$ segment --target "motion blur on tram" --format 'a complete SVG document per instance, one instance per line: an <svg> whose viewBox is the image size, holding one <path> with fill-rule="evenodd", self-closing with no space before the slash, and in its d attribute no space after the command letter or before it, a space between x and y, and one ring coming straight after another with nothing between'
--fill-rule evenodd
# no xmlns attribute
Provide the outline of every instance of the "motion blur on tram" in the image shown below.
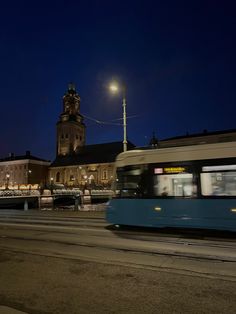
<svg viewBox="0 0 236 314"><path fill-rule="evenodd" d="M107 209L106 218L109 223L120 225L155 227L161 228L168 227L210 229L236 231L236 142L219 143L154 149L143 149L126 151L117 156L115 170L114 196L110 201Z"/></svg>

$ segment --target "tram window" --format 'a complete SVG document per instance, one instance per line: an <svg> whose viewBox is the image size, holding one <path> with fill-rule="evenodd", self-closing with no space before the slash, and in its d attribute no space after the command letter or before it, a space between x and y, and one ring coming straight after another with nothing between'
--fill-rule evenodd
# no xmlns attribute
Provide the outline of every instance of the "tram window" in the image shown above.
<svg viewBox="0 0 236 314"><path fill-rule="evenodd" d="M211 172L201 173L201 192L203 196L235 196L236 194L236 171L227 171L223 172Z"/></svg>
<svg viewBox="0 0 236 314"><path fill-rule="evenodd" d="M115 186L116 191L118 191L115 193L121 197L142 197L140 196L144 194L144 188L142 183L143 173L143 169L141 168L134 168L126 167L128 168L124 168L117 170L117 178Z"/></svg>
<svg viewBox="0 0 236 314"><path fill-rule="evenodd" d="M167 197L165 196L180 197L192 197L196 196L196 186L193 182L193 174L187 173L177 173L179 174L158 175L154 176L154 195L157 196L162 196Z"/></svg>

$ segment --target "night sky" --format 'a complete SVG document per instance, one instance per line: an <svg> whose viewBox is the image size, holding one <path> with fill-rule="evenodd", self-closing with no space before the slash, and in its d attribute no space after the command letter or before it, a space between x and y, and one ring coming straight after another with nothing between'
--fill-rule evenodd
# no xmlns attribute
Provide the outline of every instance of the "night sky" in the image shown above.
<svg viewBox="0 0 236 314"><path fill-rule="evenodd" d="M123 140L123 130L119 120L122 116L122 95L111 95L108 89L109 80L116 79L125 83L127 88L128 139L138 146L147 145L154 131L159 139L201 132L205 129L211 131L235 129L236 111L236 91L235 87L236 67L236 2L224 0L185 1L151 0L139 1L71 0L59 1L23 1L1 1L0 8L0 97L1 115L0 132L1 136L0 157L6 157L9 153L22 154L29 149L33 155L51 160L55 159L56 143L56 123L62 110L62 98L67 89L68 83L73 82L81 98L81 114L86 116L85 123L87 127L86 144L93 144ZM91 119L107 122L112 124L97 123Z"/></svg>

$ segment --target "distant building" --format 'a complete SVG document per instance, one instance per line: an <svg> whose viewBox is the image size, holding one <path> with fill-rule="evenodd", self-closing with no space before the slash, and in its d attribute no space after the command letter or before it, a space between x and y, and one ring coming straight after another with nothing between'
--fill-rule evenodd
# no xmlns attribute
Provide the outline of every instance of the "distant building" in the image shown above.
<svg viewBox="0 0 236 314"><path fill-rule="evenodd" d="M49 169L49 181L54 184L64 184L65 186L85 188L83 187L100 188L105 187L109 188L113 179L114 164L116 156L123 151L123 142L117 142L89 145L85 145L86 129L85 125L83 121L83 117L80 113L80 97L77 93L73 84L69 84L68 89L63 98L63 111L57 124L57 154L56 158L51 165ZM135 147L132 143L128 142L128 149L131 149Z"/></svg>
<svg viewBox="0 0 236 314"><path fill-rule="evenodd" d="M159 142L156 136L155 137L155 132L153 132L153 135L151 139L150 138L149 146L151 146L153 148L158 148L159 146Z"/></svg>
<svg viewBox="0 0 236 314"><path fill-rule="evenodd" d="M50 162L40 158L31 155L30 151L26 151L25 155L16 156L12 153L7 157L0 160L0 187L1 189L13 187L16 187L20 185L33 185L38 184L43 186L46 182L47 177L48 169Z"/></svg>
<svg viewBox="0 0 236 314"><path fill-rule="evenodd" d="M69 187L90 188L110 188L113 180L114 172L114 164L117 155L123 151L123 141L91 145L86 145L86 127L84 123L84 118L80 112L80 98L73 84L69 84L68 89L63 98L63 109L56 126L57 128L57 148L55 160L51 163L45 160L31 155L28 150L24 156L16 156L12 153L6 158L0 160L0 189L12 187L16 187L20 185L33 185L37 184L43 187L48 184L53 185L64 185ZM160 140L153 134L148 145L154 149L168 147L203 144L236 141L236 129L223 131L209 132L205 131L202 133L174 137ZM128 142L127 149L132 149L136 147L130 142Z"/></svg>
<svg viewBox="0 0 236 314"><path fill-rule="evenodd" d="M191 134L187 134L182 136L178 136L160 140L157 139L154 134L149 143L149 147L150 146L154 148L161 148L179 146L193 145L214 143L227 142L236 141L236 129L232 129L228 130L224 130L220 131L209 132L205 130L201 133Z"/></svg>
<svg viewBox="0 0 236 314"><path fill-rule="evenodd" d="M77 152L77 150L85 145L85 126L82 115L80 113L80 96L76 92L74 84L69 84L68 90L63 97L63 111L57 124L57 156L67 156Z"/></svg>
<svg viewBox="0 0 236 314"><path fill-rule="evenodd" d="M56 157L56 158L50 167L50 178L55 184L61 183L67 186L76 187L88 187L95 188L110 187L113 179L114 163L116 157L123 149L123 142L113 142L109 143L90 145L86 145L78 150L76 154L62 156L62 155ZM135 147L128 141L128 148L131 149Z"/></svg>

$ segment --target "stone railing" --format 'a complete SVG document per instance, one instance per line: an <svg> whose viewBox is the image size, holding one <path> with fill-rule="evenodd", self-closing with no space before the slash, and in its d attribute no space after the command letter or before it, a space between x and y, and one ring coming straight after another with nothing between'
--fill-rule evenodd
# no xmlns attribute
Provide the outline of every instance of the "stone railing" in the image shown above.
<svg viewBox="0 0 236 314"><path fill-rule="evenodd" d="M56 189L51 192L55 195L75 195L82 194L82 191L81 190L77 190L61 189Z"/></svg>
<svg viewBox="0 0 236 314"><path fill-rule="evenodd" d="M113 191L111 190L91 190L91 195L101 195L108 196L113 195Z"/></svg>
<svg viewBox="0 0 236 314"><path fill-rule="evenodd" d="M40 196L40 191L38 190L0 190L0 197L13 197L17 196L15 197L22 196Z"/></svg>

